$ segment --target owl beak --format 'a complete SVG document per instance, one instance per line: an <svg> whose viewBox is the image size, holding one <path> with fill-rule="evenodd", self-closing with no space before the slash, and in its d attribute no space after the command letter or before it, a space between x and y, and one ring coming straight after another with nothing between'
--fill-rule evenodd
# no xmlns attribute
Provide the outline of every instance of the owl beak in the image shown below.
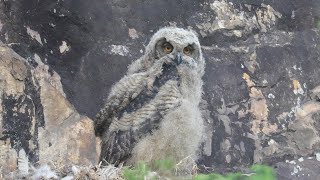
<svg viewBox="0 0 320 180"><path fill-rule="evenodd" d="M177 64L177 65L181 64L182 60L182 58L180 54L181 53L178 53L175 59L175 60Z"/></svg>

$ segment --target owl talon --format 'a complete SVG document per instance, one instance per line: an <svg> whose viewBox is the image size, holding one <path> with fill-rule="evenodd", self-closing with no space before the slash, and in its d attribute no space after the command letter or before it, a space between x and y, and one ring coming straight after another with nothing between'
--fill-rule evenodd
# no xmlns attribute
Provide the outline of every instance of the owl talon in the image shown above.
<svg viewBox="0 0 320 180"><path fill-rule="evenodd" d="M159 77L162 75L163 71L162 67L157 74L156 76Z"/></svg>
<svg viewBox="0 0 320 180"><path fill-rule="evenodd" d="M153 84L155 80L155 78L149 78L147 81L147 88L148 92L151 92L153 88Z"/></svg>

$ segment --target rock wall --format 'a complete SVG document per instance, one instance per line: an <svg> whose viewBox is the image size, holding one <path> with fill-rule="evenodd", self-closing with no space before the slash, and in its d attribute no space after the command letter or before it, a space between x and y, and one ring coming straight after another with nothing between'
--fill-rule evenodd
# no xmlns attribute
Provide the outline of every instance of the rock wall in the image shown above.
<svg viewBox="0 0 320 180"><path fill-rule="evenodd" d="M48 66L44 64L38 56L34 57L38 64L36 68L30 66L28 61L17 54L5 45L0 43L0 126L0 132L1 136L0 143L0 151L1 177L5 177L11 172L15 172L20 164L26 163L32 165L50 164L56 167L62 167L75 164L92 165L97 163L96 139L94 133L92 121L87 117L79 114L66 98L63 92L60 77L57 73L50 74L48 71ZM21 162L26 158L28 162Z"/></svg>
<svg viewBox="0 0 320 180"><path fill-rule="evenodd" d="M111 85L123 76L129 63L143 54L144 48L152 34L161 27L171 25L193 29L198 33L207 64L205 76L204 99L202 105L208 126L207 138L200 163L222 172L240 169L254 163L266 163L278 167L279 177L292 179L301 177L315 179L319 171L318 153L320 140L318 123L320 110L319 94L320 80L320 36L320 2L316 0L289 0L273 1L251 0L202 0L198 1L184 0L171 1L155 0L148 1L138 0L129 1L117 0L106 1L96 0L90 1L82 0L74 1L25 0L21 1L1 1L0 6L0 37L4 54L1 59L0 85L1 91L1 142L5 148L0 151L7 161L15 162L18 153L23 147L32 163L43 160L43 154L58 154L52 160L60 162L69 158L69 147L74 153L70 161L76 163L88 162L95 163L95 142L90 121L87 117L92 118L103 104ZM8 47L12 48L19 56L12 52Z"/></svg>

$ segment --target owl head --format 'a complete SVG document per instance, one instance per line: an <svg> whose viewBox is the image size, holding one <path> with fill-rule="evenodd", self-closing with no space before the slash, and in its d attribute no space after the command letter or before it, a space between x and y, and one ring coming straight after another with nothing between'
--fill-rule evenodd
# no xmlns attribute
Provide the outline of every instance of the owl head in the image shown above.
<svg viewBox="0 0 320 180"><path fill-rule="evenodd" d="M172 65L177 66L177 68L186 66L197 71L200 76L202 76L204 72L204 67L205 63L202 54L200 45L199 40L195 33L190 30L174 27L165 27L156 32L152 37L149 43L146 47L145 54L140 58L131 64L128 69L128 74L144 71L148 69L158 60L162 58L166 57Z"/></svg>

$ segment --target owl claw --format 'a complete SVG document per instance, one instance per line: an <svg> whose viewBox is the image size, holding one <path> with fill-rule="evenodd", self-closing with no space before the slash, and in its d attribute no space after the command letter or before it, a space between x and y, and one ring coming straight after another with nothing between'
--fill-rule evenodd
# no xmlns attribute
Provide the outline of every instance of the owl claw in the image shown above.
<svg viewBox="0 0 320 180"><path fill-rule="evenodd" d="M150 73L147 79L147 88L149 92L151 92L153 88L153 84L154 84L156 78L162 76L160 75L164 72L163 71L162 67L155 67L155 70Z"/></svg>
<svg viewBox="0 0 320 180"><path fill-rule="evenodd" d="M161 77L159 76L162 75L163 71L162 67L156 75L157 77Z"/></svg>
<svg viewBox="0 0 320 180"><path fill-rule="evenodd" d="M148 92L151 92L153 88L153 84L155 80L155 78L149 78L147 81L147 86Z"/></svg>

